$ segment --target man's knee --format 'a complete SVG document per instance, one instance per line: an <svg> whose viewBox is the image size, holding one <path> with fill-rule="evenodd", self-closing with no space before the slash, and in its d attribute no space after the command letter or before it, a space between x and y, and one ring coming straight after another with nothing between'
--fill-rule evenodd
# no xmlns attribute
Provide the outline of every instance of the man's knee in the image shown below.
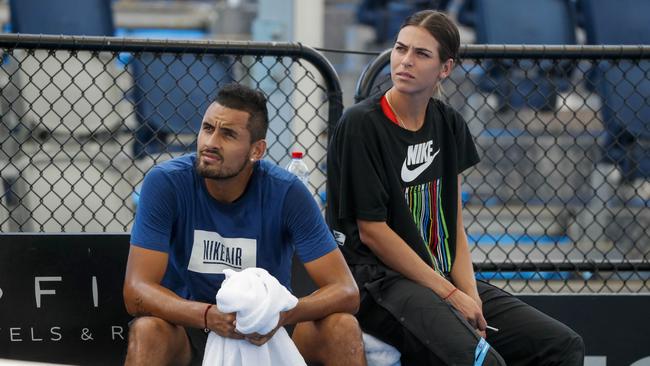
<svg viewBox="0 0 650 366"><path fill-rule="evenodd" d="M364 347L361 329L357 320L353 315L345 313L334 313L323 319L318 322L319 334L321 345L320 361L326 364L364 365L365 361Z"/></svg>
<svg viewBox="0 0 650 366"><path fill-rule="evenodd" d="M362 333L358 322L355 316L347 313L335 313L321 320L319 325L323 336L332 339L344 339L361 342Z"/></svg>
<svg viewBox="0 0 650 366"><path fill-rule="evenodd" d="M329 363L354 365L363 364L364 357L363 342L359 325L355 317L349 314L339 313L335 313L316 321L311 321L297 324L293 333L293 340L306 361L310 362L314 361L325 364Z"/></svg>
<svg viewBox="0 0 650 366"><path fill-rule="evenodd" d="M128 352L146 353L152 352L170 355L175 355L178 353L182 353L189 344L183 328L172 324L160 318L149 316L135 318L130 324L128 340Z"/></svg>
<svg viewBox="0 0 650 366"><path fill-rule="evenodd" d="M147 316L137 318L130 322L126 365L163 364L188 364L191 358L191 353L188 340L184 329L159 318Z"/></svg>
<svg viewBox="0 0 650 366"><path fill-rule="evenodd" d="M156 339L160 335L171 331L171 324L159 318L148 316L135 318L129 325L129 343L145 343L149 342L153 343Z"/></svg>

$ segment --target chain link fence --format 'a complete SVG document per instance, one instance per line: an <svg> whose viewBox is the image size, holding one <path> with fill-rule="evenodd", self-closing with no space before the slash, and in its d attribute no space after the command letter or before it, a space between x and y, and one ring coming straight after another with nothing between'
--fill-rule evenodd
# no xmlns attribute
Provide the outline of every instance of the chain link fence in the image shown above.
<svg viewBox="0 0 650 366"><path fill-rule="evenodd" d="M196 138L203 114L220 87L233 80L261 90L267 95L270 121L266 159L286 166L294 149L305 152L307 165L311 168L310 187L316 198L325 190L325 160L327 140L327 127L339 118L342 108L339 81L329 62L313 49L297 44L273 43L189 41L177 42L112 38L0 35L3 60L0 72L2 122L0 126L2 197L0 208L1 231L40 232L129 232L133 222L140 184L145 174L154 164L185 153L195 151Z"/></svg>
<svg viewBox="0 0 650 366"><path fill-rule="evenodd" d="M2 54L0 112L0 167L2 182L0 226L3 232L130 232L141 180L153 164L195 150L196 133L206 106L219 87L233 80L260 89L268 96L270 119L267 159L285 166L292 150L304 150L310 171L310 188L319 202L325 193L327 130L337 122L342 110L340 82L328 61L312 49L298 44L238 42L134 40L115 38L0 35ZM514 292L645 292L650 288L650 144L650 47L606 47L464 46L462 52L463 62L444 84L444 98L466 118L482 158L480 164L466 173L463 194L465 219L478 276ZM390 86L387 70L390 55L386 51L367 67L357 84L357 101Z"/></svg>
<svg viewBox="0 0 650 366"><path fill-rule="evenodd" d="M505 46L467 45L460 50L463 61L443 84L443 98L466 118L482 161L466 173L463 188L464 218L472 248L473 258L479 277L497 283L513 292L647 292L650 284L650 46ZM367 66L357 84L355 100L359 101L374 93L388 89L391 85L389 74L390 50L386 50Z"/></svg>

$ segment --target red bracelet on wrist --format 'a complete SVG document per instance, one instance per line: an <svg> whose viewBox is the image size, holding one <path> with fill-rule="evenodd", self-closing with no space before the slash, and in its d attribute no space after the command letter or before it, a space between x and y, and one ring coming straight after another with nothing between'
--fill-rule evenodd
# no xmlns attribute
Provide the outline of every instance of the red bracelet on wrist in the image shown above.
<svg viewBox="0 0 650 366"><path fill-rule="evenodd" d="M459 288L454 287L454 289L453 289L441 300L445 301L453 295L458 289Z"/></svg>
<svg viewBox="0 0 650 366"><path fill-rule="evenodd" d="M207 314L210 308L213 307L213 304L209 304L206 308L204 312L204 332L208 333L211 330L208 328L207 319Z"/></svg>

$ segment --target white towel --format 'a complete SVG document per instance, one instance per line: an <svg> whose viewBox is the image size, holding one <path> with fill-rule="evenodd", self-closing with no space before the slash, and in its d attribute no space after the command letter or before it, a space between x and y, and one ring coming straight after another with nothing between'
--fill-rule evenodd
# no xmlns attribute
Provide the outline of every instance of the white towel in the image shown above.
<svg viewBox="0 0 650 366"><path fill-rule="evenodd" d="M216 296L217 309L225 313L236 312L236 328L240 333L247 334L255 333L266 334L275 328L279 320L279 313L294 308L299 300L294 296L272 276L266 270L259 268L248 268L238 272L227 269L223 271L226 277L221 286ZM261 346L254 345L247 341L221 337L216 332L210 332L206 345L203 362L203 366L229 366L306 365L304 360L284 328L280 327L269 341Z"/></svg>
<svg viewBox="0 0 650 366"><path fill-rule="evenodd" d="M400 366L401 364L400 360L401 354L396 348L368 334L364 333L363 334L364 347L368 366Z"/></svg>

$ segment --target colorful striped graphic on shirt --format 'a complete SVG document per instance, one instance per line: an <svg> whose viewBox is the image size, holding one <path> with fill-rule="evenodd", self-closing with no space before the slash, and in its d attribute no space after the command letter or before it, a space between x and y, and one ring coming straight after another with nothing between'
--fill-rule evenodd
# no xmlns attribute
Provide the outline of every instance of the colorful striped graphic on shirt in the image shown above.
<svg viewBox="0 0 650 366"><path fill-rule="evenodd" d="M449 234L442 205L441 194L442 181L437 179L432 182L408 187L405 188L405 198L410 209L412 216L421 235L427 245L427 250L434 264L434 269L441 273L447 273L451 271L452 261L449 245Z"/></svg>

